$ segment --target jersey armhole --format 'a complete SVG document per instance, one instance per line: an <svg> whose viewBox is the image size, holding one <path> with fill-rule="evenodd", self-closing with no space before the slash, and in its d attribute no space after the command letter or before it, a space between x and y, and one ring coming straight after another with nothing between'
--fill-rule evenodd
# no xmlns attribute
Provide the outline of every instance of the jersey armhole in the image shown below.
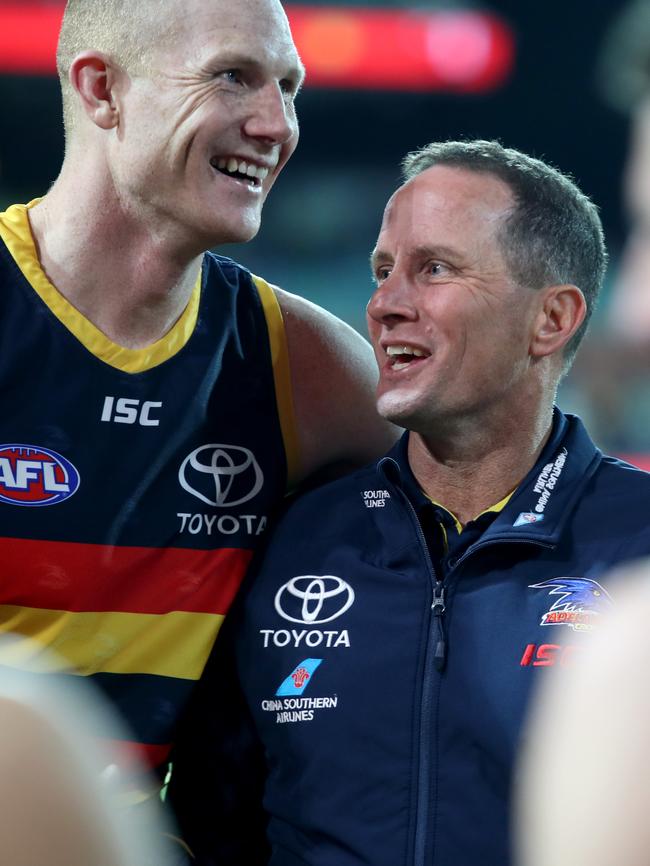
<svg viewBox="0 0 650 866"><path fill-rule="evenodd" d="M253 281L257 289L262 305L266 321L270 345L277 406L287 465L287 491L295 487L299 479L300 457L296 422L292 391L287 341L282 312L273 288L263 279L253 275Z"/></svg>

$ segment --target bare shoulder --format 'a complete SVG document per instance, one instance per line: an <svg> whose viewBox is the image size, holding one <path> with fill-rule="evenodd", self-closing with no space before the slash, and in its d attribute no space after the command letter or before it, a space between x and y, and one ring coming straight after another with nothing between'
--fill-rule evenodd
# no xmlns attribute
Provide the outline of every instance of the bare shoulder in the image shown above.
<svg viewBox="0 0 650 866"><path fill-rule="evenodd" d="M375 404L377 373L373 352L368 342L346 323L312 302L274 287L283 316L286 332L303 476L311 474L329 464L342 462L358 465L377 457L392 445L400 431L377 414Z"/></svg>

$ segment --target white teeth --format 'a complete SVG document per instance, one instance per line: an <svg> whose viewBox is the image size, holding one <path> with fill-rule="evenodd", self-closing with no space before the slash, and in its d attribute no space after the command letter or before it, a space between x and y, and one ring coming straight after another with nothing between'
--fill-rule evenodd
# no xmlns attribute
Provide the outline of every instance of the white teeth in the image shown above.
<svg viewBox="0 0 650 866"><path fill-rule="evenodd" d="M416 357L425 357L425 352L417 348L406 345L401 346L390 346L386 347L386 352L388 356L405 355L412 355Z"/></svg>
<svg viewBox="0 0 650 866"><path fill-rule="evenodd" d="M220 157L216 162L216 167L220 170L225 171L231 174L237 172L250 178L254 178L262 181L268 176L269 172L268 168L261 167L243 160L239 160L234 157Z"/></svg>

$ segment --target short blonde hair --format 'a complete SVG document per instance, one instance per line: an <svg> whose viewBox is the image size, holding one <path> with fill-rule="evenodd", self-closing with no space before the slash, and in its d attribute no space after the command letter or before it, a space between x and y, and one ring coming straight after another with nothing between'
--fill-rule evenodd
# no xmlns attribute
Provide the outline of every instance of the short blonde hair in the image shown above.
<svg viewBox="0 0 650 866"><path fill-rule="evenodd" d="M70 68L76 56L86 50L100 51L130 71L137 72L145 68L152 51L159 43L164 28L165 14L169 16L169 5L176 5L177 0L67 0L57 48L57 67L62 93L64 127L67 140L74 128L75 106L75 94L69 80Z"/></svg>

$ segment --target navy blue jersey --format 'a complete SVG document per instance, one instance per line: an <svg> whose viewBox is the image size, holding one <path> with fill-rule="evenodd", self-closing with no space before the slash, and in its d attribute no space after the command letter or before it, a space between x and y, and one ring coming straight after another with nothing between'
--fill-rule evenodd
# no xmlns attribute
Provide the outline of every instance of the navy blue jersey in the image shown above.
<svg viewBox="0 0 650 866"><path fill-rule="evenodd" d="M116 345L66 301L40 268L25 206L15 206L0 216L0 393L0 630L24 635L57 654L62 672L88 676L105 691L131 728L134 742L119 744L126 755L136 750L154 766L165 761L180 712L195 681L199 678L225 614L237 590L272 509L283 496L296 455L286 347L280 311L272 288L229 259L206 254L189 306L167 335L146 349L130 350ZM19 663L38 670L38 651Z"/></svg>

